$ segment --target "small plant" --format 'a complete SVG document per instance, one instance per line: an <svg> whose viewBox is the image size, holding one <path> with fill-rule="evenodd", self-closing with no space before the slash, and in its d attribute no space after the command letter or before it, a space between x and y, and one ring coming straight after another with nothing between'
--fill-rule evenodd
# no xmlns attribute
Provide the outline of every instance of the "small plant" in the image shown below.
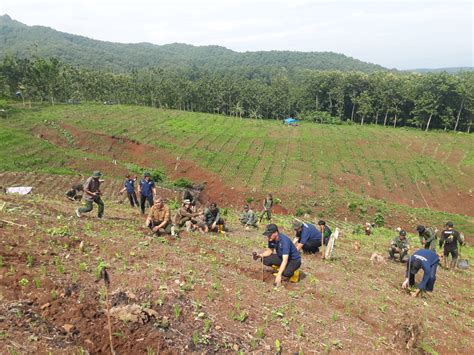
<svg viewBox="0 0 474 355"><path fill-rule="evenodd" d="M51 296L52 300L56 300L58 297L58 292L56 290L52 290L51 292Z"/></svg>
<svg viewBox="0 0 474 355"><path fill-rule="evenodd" d="M38 279L34 279L33 282L36 289L39 289L41 286L41 281Z"/></svg>
<svg viewBox="0 0 474 355"><path fill-rule="evenodd" d="M29 284L29 280L25 278L23 278L17 283L22 287L24 287L28 285Z"/></svg>
<svg viewBox="0 0 474 355"><path fill-rule="evenodd" d="M205 320L204 318L203 325L203 333L205 334L209 332L211 325L211 320L207 318Z"/></svg>
<svg viewBox="0 0 474 355"><path fill-rule="evenodd" d="M348 208L351 212L355 212L356 208L357 210L358 203L356 202L350 201L352 202L349 202L347 206Z"/></svg>
<svg viewBox="0 0 474 355"><path fill-rule="evenodd" d="M265 335L264 330L264 328L262 327L258 327L256 331L255 336L259 339L263 339Z"/></svg>
<svg viewBox="0 0 474 355"><path fill-rule="evenodd" d="M303 337L304 335L304 324L301 324L296 330L296 335L299 337Z"/></svg>
<svg viewBox="0 0 474 355"><path fill-rule="evenodd" d="M385 221L384 217L380 211L376 213L374 217L374 223L379 227L383 227L385 223Z"/></svg>
<svg viewBox="0 0 474 355"><path fill-rule="evenodd" d="M178 304L174 304L173 307L174 312L176 320L177 319L180 317L182 310L180 305Z"/></svg>
<svg viewBox="0 0 474 355"><path fill-rule="evenodd" d="M335 312L331 315L331 318L334 322L338 320L339 319L339 315Z"/></svg>
<svg viewBox="0 0 474 355"><path fill-rule="evenodd" d="M281 343L279 339L276 339L275 342L275 344L276 351L279 355L282 351L282 347Z"/></svg>
<svg viewBox="0 0 474 355"><path fill-rule="evenodd" d="M47 231L50 235L51 237L60 236L60 237L69 236L71 235L71 232L69 226L65 225L67 226L49 228Z"/></svg>
<svg viewBox="0 0 474 355"><path fill-rule="evenodd" d="M250 204L251 203L255 200L254 199L253 197L247 197L246 199L246 203Z"/></svg>
<svg viewBox="0 0 474 355"><path fill-rule="evenodd" d="M4 267L5 265L4 260L2 256L0 256L0 267Z"/></svg>
<svg viewBox="0 0 474 355"><path fill-rule="evenodd" d="M107 265L105 261L101 259L100 259L96 267L95 273L96 279L100 279L101 274L103 269L107 267Z"/></svg>
<svg viewBox="0 0 474 355"><path fill-rule="evenodd" d="M27 258L27 262L26 262L28 267L32 267L34 263L34 259L32 255L28 255Z"/></svg>
<svg viewBox="0 0 474 355"><path fill-rule="evenodd" d="M174 184L176 187L187 188L193 188L194 184L190 181L184 178L177 178L179 179L175 180Z"/></svg>
<svg viewBox="0 0 474 355"><path fill-rule="evenodd" d="M88 267L88 266L85 262L81 262L79 265L79 270L83 272L87 271Z"/></svg>

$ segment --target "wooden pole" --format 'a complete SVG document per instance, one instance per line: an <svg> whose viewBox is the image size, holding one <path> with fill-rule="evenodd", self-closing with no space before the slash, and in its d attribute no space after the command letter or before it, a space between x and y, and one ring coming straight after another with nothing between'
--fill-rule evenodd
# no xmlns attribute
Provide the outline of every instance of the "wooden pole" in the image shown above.
<svg viewBox="0 0 474 355"><path fill-rule="evenodd" d="M262 264L261 262L262 268L261 267L262 272L262 283L264 280L264 268L263 257L261 257Z"/></svg>
<svg viewBox="0 0 474 355"><path fill-rule="evenodd" d="M325 253L324 236L324 225L320 225L322 226L318 226L320 227L321 235L321 247L322 255L322 259L325 259Z"/></svg>

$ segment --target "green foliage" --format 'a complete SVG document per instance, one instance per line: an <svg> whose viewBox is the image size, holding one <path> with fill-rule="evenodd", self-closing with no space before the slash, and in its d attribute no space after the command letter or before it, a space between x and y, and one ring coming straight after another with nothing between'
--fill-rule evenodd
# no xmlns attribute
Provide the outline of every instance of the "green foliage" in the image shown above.
<svg viewBox="0 0 474 355"><path fill-rule="evenodd" d="M25 278L21 278L23 279L19 280L18 284L20 285L18 286L24 287L28 285L29 284L29 280Z"/></svg>
<svg viewBox="0 0 474 355"><path fill-rule="evenodd" d="M174 182L174 186L181 188L193 188L194 184L190 181L184 178L179 178Z"/></svg>
<svg viewBox="0 0 474 355"><path fill-rule="evenodd" d="M374 223L375 223L377 227L383 227L385 223L385 219L382 213L380 211L376 213L374 217Z"/></svg>

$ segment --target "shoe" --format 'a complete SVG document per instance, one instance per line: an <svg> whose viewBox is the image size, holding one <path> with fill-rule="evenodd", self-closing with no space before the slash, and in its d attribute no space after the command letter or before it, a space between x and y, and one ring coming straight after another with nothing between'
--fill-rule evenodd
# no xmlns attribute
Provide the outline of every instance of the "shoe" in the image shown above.
<svg viewBox="0 0 474 355"><path fill-rule="evenodd" d="M300 271L298 270L296 270L289 280L289 281L293 283L297 283L299 280Z"/></svg>
<svg viewBox="0 0 474 355"><path fill-rule="evenodd" d="M80 218L81 218L81 214L78 208L77 210L76 208L75 212L77 217Z"/></svg>

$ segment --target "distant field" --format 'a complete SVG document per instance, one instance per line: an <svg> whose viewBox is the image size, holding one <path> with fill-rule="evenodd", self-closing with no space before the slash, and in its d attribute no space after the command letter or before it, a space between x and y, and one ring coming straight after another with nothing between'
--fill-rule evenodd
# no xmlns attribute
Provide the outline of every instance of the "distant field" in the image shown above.
<svg viewBox="0 0 474 355"><path fill-rule="evenodd" d="M22 138L41 129L54 129L64 136L63 148L49 144L37 137L27 140L27 156L12 148L19 141L10 137L9 148L1 153L0 166L1 170L18 170L22 165L8 163L10 156L20 155L31 163L30 168L51 169L65 168L59 159L50 164L48 158L61 149L63 160L87 155L95 159L106 159L94 151L94 138L86 151L79 152L67 130L52 123L72 125L78 129L119 137L124 137L162 149L171 157L193 161L201 168L219 175L228 186L238 186L249 191L249 196L259 196L267 192L273 192L282 199L285 206L295 209L301 206L327 215L337 212L330 206L333 201L342 201L368 205L357 210L361 218L365 218L364 208L381 209L386 202L409 208L422 208L474 217L473 181L474 173L474 136L462 133L426 132L410 129L396 129L371 126L343 126L302 123L296 127L286 127L276 120L242 120L225 116L128 106L81 105L71 106L60 106L21 111L11 119L2 121L0 135L8 136L12 127ZM38 162L36 155L45 156Z"/></svg>

